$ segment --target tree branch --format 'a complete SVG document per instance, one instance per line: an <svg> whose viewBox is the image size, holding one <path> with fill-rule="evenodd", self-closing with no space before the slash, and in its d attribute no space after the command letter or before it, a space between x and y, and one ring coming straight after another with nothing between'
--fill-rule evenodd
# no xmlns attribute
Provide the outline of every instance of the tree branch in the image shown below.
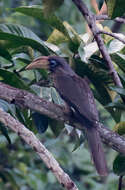
<svg viewBox="0 0 125 190"><path fill-rule="evenodd" d="M23 108L28 108L32 110L36 111L42 114L46 115L51 118L55 119L59 121L62 121L72 126L81 130L83 130L83 126L81 126L81 124L73 118L70 112L63 107L48 101L26 91L17 89L10 86L2 83L0 81L0 98L10 103L15 103L15 104L20 106ZM104 143L111 147L115 150L121 153L125 154L125 138L118 135L102 125L101 123L100 126L99 125L98 130L102 138Z"/></svg>
<svg viewBox="0 0 125 190"><path fill-rule="evenodd" d="M60 183L62 185L68 190L78 190L78 189L75 184L70 178L62 169L59 164L55 159L53 156L45 147L31 131L25 127L25 126L15 119L9 114L0 109L0 122L1 122L6 126L7 126L13 130L18 135L29 145L33 148L33 149L40 157L46 165L53 173L56 177Z"/></svg>
<svg viewBox="0 0 125 190"><path fill-rule="evenodd" d="M85 18L88 24L89 28L90 28L97 43L100 51L103 57L107 63L107 65L109 69L110 74L112 75L113 79L114 82L117 86L122 87L122 84L118 75L112 63L112 61L109 55L102 39L100 33L99 35L99 30L96 25L96 16L90 12L85 4L82 0L72 0L82 14Z"/></svg>
<svg viewBox="0 0 125 190"><path fill-rule="evenodd" d="M107 16L109 15L96 15L96 20L112 20L112 19ZM114 20L113 18L113 21L118 22L125 24L125 18L120 17L116 17Z"/></svg>
<svg viewBox="0 0 125 190"><path fill-rule="evenodd" d="M49 102L44 99L39 97L34 94L29 93L29 92L24 90L20 90L16 88L13 88L13 87L0 82L0 98L7 101L7 102L16 104L17 105L23 108L28 108L32 110L36 111L45 115L46 115L51 118L62 121L64 122L64 121L68 120L68 112L63 112L63 108L61 106L54 104L51 102Z"/></svg>
<svg viewBox="0 0 125 190"><path fill-rule="evenodd" d="M105 34L115 38L116 39L120 41L125 44L125 37L124 35L124 39L120 37L117 33L113 33L102 30L99 30L99 33Z"/></svg>
<svg viewBox="0 0 125 190"><path fill-rule="evenodd" d="M97 130L99 131L100 135L102 138L103 142L113 149L120 153L125 154L125 138L121 136L120 136L116 133L107 128L106 125L104 128L104 125L100 124L100 125Z"/></svg>

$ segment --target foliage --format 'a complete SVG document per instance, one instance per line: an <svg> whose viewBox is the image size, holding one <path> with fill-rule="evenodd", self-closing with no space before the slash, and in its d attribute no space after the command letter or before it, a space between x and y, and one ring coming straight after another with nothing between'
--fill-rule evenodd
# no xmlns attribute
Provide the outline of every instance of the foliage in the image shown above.
<svg viewBox="0 0 125 190"><path fill-rule="evenodd" d="M82 77L86 76L89 78L94 95L97 101L97 105L100 112L100 121L112 128L117 123L117 132L123 130L123 126L124 116L125 105L122 100L125 95L125 69L124 65L125 61L125 45L114 38L107 39L105 35L103 37L109 53L110 54L114 65L120 77L123 84L123 88L119 88L114 85L105 62L100 55L97 45L93 40L90 34L83 32L84 24L78 12L70 1L60 1L56 7L60 8L54 14L55 6L51 17L43 13L46 11L42 6L34 5L34 1L29 2L25 1L18 7L11 9L5 9L6 5L12 8L10 1L0 1L0 5L5 11L1 12L0 27L0 80L8 84L18 88L24 89L37 94L45 99L53 101L59 104L63 104L63 102L57 93L53 88L41 87L35 84L40 80L46 81L48 77L46 71L25 71L26 65L30 63L32 59L41 55L48 55L53 54L65 57L69 62L78 75ZM43 126L42 131L46 130L47 126L49 126L46 132L38 136L46 146L55 156L66 172L70 174L73 179L77 181L80 190L87 189L108 189L112 190L116 188L117 178L112 169L112 164L115 157L115 153L106 148L107 152L108 164L110 168L110 174L105 183L95 174L95 170L92 166L89 153L83 136L79 137L79 132L64 124L36 114L29 110L23 110L0 99L0 106L6 111L10 113L21 122L35 133L37 133L35 126L39 129L41 122L45 121L45 126ZM7 190L12 189L16 190L63 189L57 182L53 175L44 165L41 161L29 147L13 133L0 124L0 129L1 133L0 138L0 149L0 188ZM119 175L119 168L122 168L122 163L119 159L117 163L117 156L113 166L115 168L114 172ZM72 12L63 13L67 8L71 8ZM121 16L119 13L112 13L112 17ZM35 122L39 118L40 122ZM36 1L39 5L41 2ZM24 25L22 19L25 20Z"/></svg>
<svg viewBox="0 0 125 190"><path fill-rule="evenodd" d="M106 0L108 8L108 15L112 18L118 17L119 16L123 16L125 7L124 0Z"/></svg>
<svg viewBox="0 0 125 190"><path fill-rule="evenodd" d="M51 12L52 13L63 4L64 0L57 0L59 1L53 0L43 0L43 2L44 12L45 16L51 16Z"/></svg>

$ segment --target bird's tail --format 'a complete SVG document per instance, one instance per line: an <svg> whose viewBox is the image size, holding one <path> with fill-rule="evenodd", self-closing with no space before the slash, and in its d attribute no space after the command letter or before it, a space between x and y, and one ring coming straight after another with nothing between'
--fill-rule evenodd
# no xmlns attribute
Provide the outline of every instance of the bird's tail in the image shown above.
<svg viewBox="0 0 125 190"><path fill-rule="evenodd" d="M88 142L90 149L93 161L97 171L100 176L104 176L108 175L108 171L106 162L104 153L102 145L101 138L99 133L96 129L96 127L88 127L87 129L86 127L86 132L88 140Z"/></svg>

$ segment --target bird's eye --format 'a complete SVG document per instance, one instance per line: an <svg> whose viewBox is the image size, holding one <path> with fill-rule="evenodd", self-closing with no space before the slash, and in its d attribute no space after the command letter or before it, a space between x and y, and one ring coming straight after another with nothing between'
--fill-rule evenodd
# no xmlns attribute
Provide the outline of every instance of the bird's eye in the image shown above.
<svg viewBox="0 0 125 190"><path fill-rule="evenodd" d="M59 64L55 61L57 60L52 60L50 61L51 67L55 67Z"/></svg>

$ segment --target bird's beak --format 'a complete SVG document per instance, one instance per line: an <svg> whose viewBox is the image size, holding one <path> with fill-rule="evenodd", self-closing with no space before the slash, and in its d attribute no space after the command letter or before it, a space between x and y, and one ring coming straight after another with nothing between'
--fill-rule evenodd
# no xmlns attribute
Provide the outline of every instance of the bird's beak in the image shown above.
<svg viewBox="0 0 125 190"><path fill-rule="evenodd" d="M49 69L49 65L48 56L42 56L36 59L32 62L31 61L31 65L30 63L25 69L27 70L38 69Z"/></svg>

